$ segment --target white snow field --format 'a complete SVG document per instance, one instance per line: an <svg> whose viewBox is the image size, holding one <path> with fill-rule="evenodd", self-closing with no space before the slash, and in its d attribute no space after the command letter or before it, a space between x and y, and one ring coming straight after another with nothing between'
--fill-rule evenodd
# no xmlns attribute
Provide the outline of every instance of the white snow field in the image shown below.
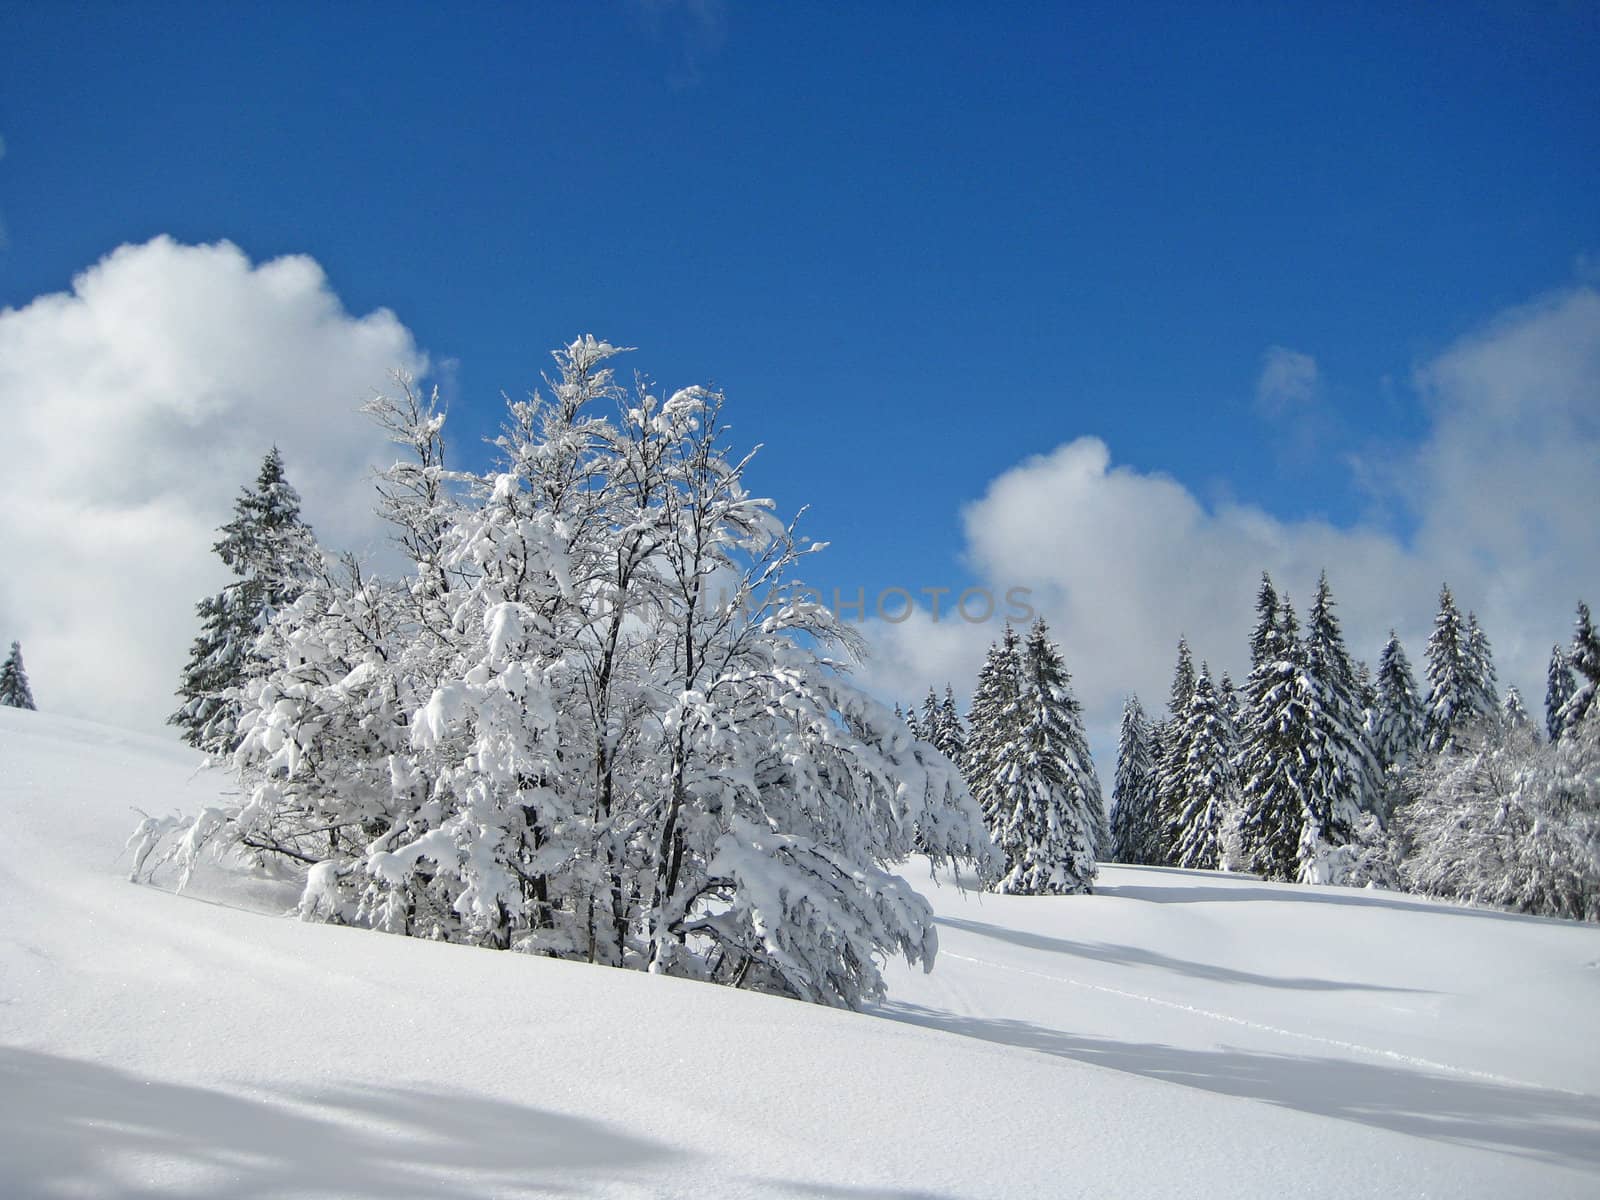
<svg viewBox="0 0 1600 1200"><path fill-rule="evenodd" d="M286 920L283 885L208 876L190 896L127 883L123 844L141 809L192 811L227 785L174 742L8 708L0 725L0 1197L139 1196L404 1198L504 1196L695 1197L1600 1196L1600 929L1442 906L1388 893L1283 887L1202 873L1108 867L1093 898L1006 898L935 888L943 949L931 976L896 969L882 1014L850 1014L693 983Z"/></svg>

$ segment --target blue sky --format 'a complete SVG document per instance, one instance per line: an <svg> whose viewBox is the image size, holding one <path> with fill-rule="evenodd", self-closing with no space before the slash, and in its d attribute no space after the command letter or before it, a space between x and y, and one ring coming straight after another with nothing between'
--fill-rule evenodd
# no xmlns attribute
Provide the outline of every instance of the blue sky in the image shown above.
<svg viewBox="0 0 1600 1200"><path fill-rule="evenodd" d="M788 510L811 504L810 532L833 542L821 583L921 586L983 579L961 513L1010 468L1087 434L1103 440L1115 465L1172 478L1204 506L1240 502L1285 523L1317 517L1410 539L1426 517L1371 473L1424 445L1434 425L1415 373L1518 306L1593 282L1600 259L1600 10L1591 4L1285 5L728 5L694 4L7 5L0 12L1 307L57 292L115 247L167 234L181 243L234 242L253 261L308 254L352 315L389 307L439 368L462 453L498 422L499 393L531 387L551 345L585 331L639 347L638 364L669 386L712 379L728 389L741 441L767 443L754 482ZM1274 346L1315 365L1282 395L1257 392ZM1405 600L1425 618L1429 594Z"/></svg>

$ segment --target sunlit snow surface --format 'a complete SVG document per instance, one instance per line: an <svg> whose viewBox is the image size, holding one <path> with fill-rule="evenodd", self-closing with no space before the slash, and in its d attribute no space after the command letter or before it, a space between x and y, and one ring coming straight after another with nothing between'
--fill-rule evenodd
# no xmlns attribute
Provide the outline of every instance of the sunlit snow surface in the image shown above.
<svg viewBox="0 0 1600 1200"><path fill-rule="evenodd" d="M671 980L271 918L294 898L282 884L209 875L187 897L127 883L123 842L141 810L194 809L229 785L177 744L40 714L0 710L0 1196L433 1197L570 1195L611 1197L1528 1196L1600 1195L1600 929L1441 906L1388 893L1281 887L1194 872L1107 868L1094 898L1024 899L928 888L942 918L936 971L891 970L891 1000L880 1015L855 1015Z"/></svg>

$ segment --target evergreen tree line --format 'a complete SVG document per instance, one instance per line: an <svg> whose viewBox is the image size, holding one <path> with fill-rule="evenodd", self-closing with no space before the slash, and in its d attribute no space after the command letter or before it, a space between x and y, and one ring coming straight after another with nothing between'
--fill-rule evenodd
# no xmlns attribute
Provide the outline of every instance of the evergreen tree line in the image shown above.
<svg viewBox="0 0 1600 1200"><path fill-rule="evenodd" d="M1126 863L1256 872L1271 880L1392 885L1562 915L1600 918L1600 778L1592 766L1600 721L1591 715L1600 674L1600 649L1587 606L1580 602L1572 646L1552 649L1542 738L1515 687L1499 698L1490 642L1473 614L1462 614L1446 585L1426 650L1426 692L1420 693L1404 648L1391 630L1375 677L1347 651L1326 574L1321 578L1302 633L1293 606L1263 574L1250 641L1250 675L1238 690L1225 675L1215 684L1182 640L1165 716L1153 721L1133 695L1123 709L1112 810L1110 858ZM1530 866L1553 858L1566 863L1565 874ZM1523 803L1521 822L1507 816Z"/></svg>
<svg viewBox="0 0 1600 1200"><path fill-rule="evenodd" d="M608 362L619 349L587 337L559 350L547 393L510 404L492 469L480 475L446 468L443 412L408 383L367 407L405 453L378 481L377 502L409 564L399 577L380 577L318 548L274 450L214 548L235 578L198 607L202 629L182 675L175 722L189 741L238 772L241 798L188 817L147 817L132 839L135 880L173 863L181 886L208 857L235 859L300 874L302 918L714 981L833 1005L857 1006L882 996L881 964L890 954L930 966L938 945L931 907L896 871L913 850L991 878L1001 869L977 802L946 754L918 738L835 665L859 648L857 633L822 607L792 602L799 565L818 547L744 487L748 461L728 451L721 395L698 387L659 395L645 379L622 387ZM1049 773L1070 753L1059 725L1018 701L1041 757L1026 768ZM1017 664L1007 688L1058 702L1066 677L1044 657Z"/></svg>
<svg viewBox="0 0 1600 1200"><path fill-rule="evenodd" d="M1100 784L1090 756L1081 713L1059 650L1041 617L1023 638L1008 624L1001 640L991 646L974 688L968 724L964 724L949 684L941 701L931 687L919 713L914 705L902 714L915 736L928 742L958 766L979 806L989 833L1005 859L1003 869L990 885L996 891L1019 894L1072 894L1089 892L1096 872L1096 861L1109 839Z"/></svg>
<svg viewBox="0 0 1600 1200"><path fill-rule="evenodd" d="M20 643L13 641L4 663L0 665L0 707L9 707L35 711L36 707L23 661Z"/></svg>

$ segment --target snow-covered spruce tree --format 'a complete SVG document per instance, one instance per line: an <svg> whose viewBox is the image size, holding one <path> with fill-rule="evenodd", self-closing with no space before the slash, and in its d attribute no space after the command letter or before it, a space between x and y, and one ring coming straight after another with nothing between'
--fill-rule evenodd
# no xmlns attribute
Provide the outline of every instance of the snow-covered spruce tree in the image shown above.
<svg viewBox="0 0 1600 1200"><path fill-rule="evenodd" d="M1374 726L1374 748L1380 767L1386 772L1405 768L1422 746L1424 715L1409 660L1395 631L1391 629L1381 657L1376 687L1377 692L1376 715Z"/></svg>
<svg viewBox="0 0 1600 1200"><path fill-rule="evenodd" d="M1483 722L1462 732L1453 752L1422 761L1411 784L1416 798L1397 813L1396 823L1410 849L1400 868L1403 881L1410 889L1457 900L1499 906L1540 915L1600 921L1600 720L1590 716L1553 743L1540 743L1532 727Z"/></svg>
<svg viewBox="0 0 1600 1200"><path fill-rule="evenodd" d="M1217 695L1223 711L1235 727L1242 713L1242 699L1229 673L1224 671L1217 686Z"/></svg>
<svg viewBox="0 0 1600 1200"><path fill-rule="evenodd" d="M1303 652L1293 609L1287 597L1280 600L1265 580L1257 604L1261 617L1251 643L1254 665L1247 685L1245 721L1239 731L1236 771L1240 795L1240 837L1249 869L1269 879L1292 882L1300 877L1303 830L1307 827L1306 804L1316 759L1313 713L1317 703L1316 689L1303 669Z"/></svg>
<svg viewBox="0 0 1600 1200"><path fill-rule="evenodd" d="M1525 729L1531 731L1533 727L1532 720L1523 702L1518 688L1513 685L1508 688L1500 709L1501 720L1510 728L1520 730Z"/></svg>
<svg viewBox="0 0 1600 1200"><path fill-rule="evenodd" d="M1437 753L1449 747L1456 735L1473 723L1493 714L1494 705L1484 703L1492 691L1493 683L1482 678L1486 640L1473 637L1473 626L1463 619L1447 585L1441 588L1439 610L1427 646L1427 672L1429 691L1424 704L1424 746L1428 753Z"/></svg>
<svg viewBox="0 0 1600 1200"><path fill-rule="evenodd" d="M1582 723L1595 706L1596 695L1600 693L1600 635L1596 632L1587 603L1579 601L1574 634L1568 658L1573 674L1574 689L1562 705L1559 716L1562 736Z"/></svg>
<svg viewBox="0 0 1600 1200"><path fill-rule="evenodd" d="M1249 636L1250 663L1252 671L1278 655L1281 627L1279 611L1280 605L1276 591L1268 573L1263 571L1257 593L1256 606L1257 619Z"/></svg>
<svg viewBox="0 0 1600 1200"><path fill-rule="evenodd" d="M1222 865L1223 843L1234 808L1234 775L1231 761L1234 751L1234 731L1205 667L1197 676L1178 739L1179 759L1174 779L1173 807L1178 817L1167 838L1174 849L1174 864L1184 868L1217 869Z"/></svg>
<svg viewBox="0 0 1600 1200"><path fill-rule="evenodd" d="M897 702L894 708L894 714L917 739L923 739L925 735L915 705L910 705L903 709Z"/></svg>
<svg viewBox="0 0 1600 1200"><path fill-rule="evenodd" d="M1561 732L1563 708L1576 690L1575 678L1563 648L1559 643L1553 646L1547 671L1547 688L1545 701L1546 732L1550 741L1558 740Z"/></svg>
<svg viewBox="0 0 1600 1200"><path fill-rule="evenodd" d="M1242 810L1237 781L1236 762L1239 744L1238 733L1244 717L1244 698L1228 673L1224 671L1217 688L1218 701L1232 731L1232 751L1235 761L1230 763L1234 776L1230 797L1230 806L1223 823L1221 869L1234 872L1248 870L1240 829Z"/></svg>
<svg viewBox="0 0 1600 1200"><path fill-rule="evenodd" d="M1120 726L1118 756L1110 820L1111 860L1134 865L1149 864L1151 850L1160 841L1159 814L1154 789L1154 750L1152 730L1137 696L1130 695L1125 702Z"/></svg>
<svg viewBox="0 0 1600 1200"><path fill-rule="evenodd" d="M965 777L990 829L995 829L1000 816L998 789L1002 774L1001 750L1020 739L1023 720L1021 701L1021 658L1019 637L1008 622L999 642L992 643L977 679L969 712L966 755L962 763Z"/></svg>
<svg viewBox="0 0 1600 1200"><path fill-rule="evenodd" d="M939 699L931 684L918 713L917 727L921 730L921 736L929 742L936 743L939 723Z"/></svg>
<svg viewBox="0 0 1600 1200"><path fill-rule="evenodd" d="M938 750L958 766L965 761L967 736L964 722L958 710L952 686L947 684L936 718L932 740Z"/></svg>
<svg viewBox="0 0 1600 1200"><path fill-rule="evenodd" d="M814 548L743 489L747 460L728 457L718 395L692 387L662 399L643 381L624 393L606 363L618 350L588 337L560 351L551 398L512 404L497 463L443 527L433 584L420 564L413 580L382 593L401 629L371 636L372 653L336 681L355 651L346 649L299 694L270 677L259 690L257 719L239 755L252 795L217 831L308 827L314 818L340 831L337 843L315 852L303 835L292 846L309 864L302 915L723 982L835 1005L860 1005L883 993L879 963L892 952L927 965L937 949L930 907L892 869L916 845L938 862L957 854L988 867L995 852L952 764L851 685L833 652L855 650L855 635L822 607L786 600L797 562ZM304 598L274 625L274 636L324 656L322 626L345 605ZM357 689L364 698L392 681L398 701L369 719L335 693ZM335 788L325 773L307 788L308 758L335 770L346 755L361 783Z"/></svg>
<svg viewBox="0 0 1600 1200"><path fill-rule="evenodd" d="M1171 838L1181 812L1179 792L1183 752L1182 740L1189 701L1193 693L1196 677L1191 650L1185 637L1179 637L1173 679L1170 689L1167 718L1152 728L1154 759L1152 790L1156 811L1148 854L1150 862L1155 865L1175 865L1176 848Z"/></svg>
<svg viewBox="0 0 1600 1200"><path fill-rule="evenodd" d="M1348 843L1360 813L1380 807L1380 770L1365 729L1365 716L1352 663L1342 637L1326 572L1322 574L1308 618L1303 665L1318 698L1312 713L1315 763L1306 800L1308 827L1303 836L1328 848ZM1301 850L1303 864L1315 857L1319 850L1310 844Z"/></svg>
<svg viewBox="0 0 1600 1200"><path fill-rule="evenodd" d="M1377 686L1370 667L1365 660L1360 660L1355 663L1355 682L1358 701L1364 711L1377 709Z"/></svg>
<svg viewBox="0 0 1600 1200"><path fill-rule="evenodd" d="M1381 787L1375 812L1381 822L1387 824L1396 806L1402 799L1405 773L1422 748L1424 716L1410 664L1396 633L1392 629L1382 652L1376 686L1376 702L1370 717L1370 739L1380 772Z"/></svg>
<svg viewBox="0 0 1600 1200"><path fill-rule="evenodd" d="M1262 669L1282 656L1282 606L1269 574L1263 571L1255 603L1257 618L1249 637L1250 673L1243 688L1235 696L1233 718L1237 735L1242 731L1249 713L1259 699Z"/></svg>
<svg viewBox="0 0 1600 1200"><path fill-rule="evenodd" d="M36 707L24 665L19 641L13 641L8 655L0 667L0 706L31 710Z"/></svg>
<svg viewBox="0 0 1600 1200"><path fill-rule="evenodd" d="M1089 891L1096 871L1095 860L1103 809L1100 790L1082 728L1081 711L1070 689L1070 677L1042 618L1034 623L1019 657L1017 720L1008 739L998 746L991 759L995 773L990 783L993 840L1005 855L1005 874L996 887L998 891L1021 894L1075 894Z"/></svg>
<svg viewBox="0 0 1600 1200"><path fill-rule="evenodd" d="M1476 689L1474 706L1480 715L1486 717L1497 714L1501 706L1497 685L1497 672L1494 665L1491 645L1480 625L1474 612L1469 612L1467 646L1470 665L1470 673Z"/></svg>
<svg viewBox="0 0 1600 1200"><path fill-rule="evenodd" d="M186 743L218 757L231 753L239 743L238 723L242 710L239 692L249 678L262 674L266 667L253 648L275 613L292 603L320 566L322 556L309 527L300 518L300 498L285 476L282 457L275 446L264 458L253 490L245 488L235 502L233 519L221 528L222 537L212 548L236 578L219 593L196 604L202 632L195 638L176 693L183 702L167 722L181 729Z"/></svg>

